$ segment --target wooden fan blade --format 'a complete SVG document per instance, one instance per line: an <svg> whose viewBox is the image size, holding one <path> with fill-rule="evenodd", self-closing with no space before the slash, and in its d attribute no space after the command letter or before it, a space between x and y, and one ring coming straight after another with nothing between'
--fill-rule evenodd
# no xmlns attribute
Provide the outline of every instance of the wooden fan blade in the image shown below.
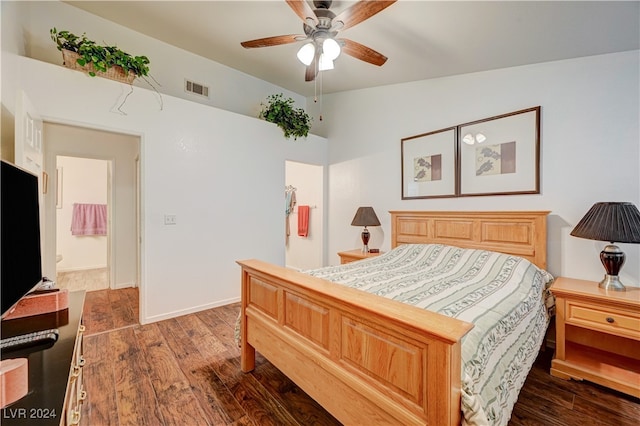
<svg viewBox="0 0 640 426"><path fill-rule="evenodd" d="M319 67L319 57L320 55L318 51L316 51L316 56L315 54L314 59L312 62L309 66L307 66L305 73L305 81L313 81L315 78L317 74Z"/></svg>
<svg viewBox="0 0 640 426"><path fill-rule="evenodd" d="M384 1L374 0L362 0L337 15L332 21L332 26L336 26L336 22L343 22L342 26L335 29L344 30L353 26L373 16L396 2L397 0Z"/></svg>
<svg viewBox="0 0 640 426"><path fill-rule="evenodd" d="M313 10L309 4L306 0L286 0L287 3L296 14L301 18L303 22L310 25L308 21L310 19L315 27L318 23L318 20Z"/></svg>
<svg viewBox="0 0 640 426"><path fill-rule="evenodd" d="M300 38L304 38L307 36L297 35L285 35L262 38L248 41L241 42L241 45L245 48L256 48L267 47L286 44L294 43L300 40Z"/></svg>
<svg viewBox="0 0 640 426"><path fill-rule="evenodd" d="M343 43L341 52L363 61L370 63L374 65L381 66L387 61L387 57L372 49L354 41L347 39L340 39L341 44Z"/></svg>

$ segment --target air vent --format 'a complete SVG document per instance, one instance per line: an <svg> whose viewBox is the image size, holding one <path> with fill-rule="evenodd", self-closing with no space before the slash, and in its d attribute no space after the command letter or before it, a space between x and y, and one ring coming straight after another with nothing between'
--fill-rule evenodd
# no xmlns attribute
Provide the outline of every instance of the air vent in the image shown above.
<svg viewBox="0 0 640 426"><path fill-rule="evenodd" d="M205 97L209 98L209 87L205 86L202 84L187 80L185 80L185 90L190 93L191 93Z"/></svg>

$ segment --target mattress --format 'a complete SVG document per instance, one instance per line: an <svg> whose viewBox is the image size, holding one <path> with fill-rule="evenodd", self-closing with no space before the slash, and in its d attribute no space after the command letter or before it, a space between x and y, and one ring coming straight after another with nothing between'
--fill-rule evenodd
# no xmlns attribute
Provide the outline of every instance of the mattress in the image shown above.
<svg viewBox="0 0 640 426"><path fill-rule="evenodd" d="M554 301L549 290L553 277L524 258L483 250L466 249L438 244L407 244L375 257L342 265L304 271L305 273L472 323L475 327L462 338L462 401L463 425L507 425L518 395L543 343Z"/></svg>

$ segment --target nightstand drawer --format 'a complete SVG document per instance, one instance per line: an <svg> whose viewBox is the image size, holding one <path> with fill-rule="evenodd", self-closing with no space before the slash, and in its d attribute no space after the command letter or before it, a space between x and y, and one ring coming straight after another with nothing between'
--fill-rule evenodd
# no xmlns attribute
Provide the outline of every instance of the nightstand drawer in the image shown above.
<svg viewBox="0 0 640 426"><path fill-rule="evenodd" d="M571 301L567 301L566 323L579 325L603 331L616 335L634 338L640 341L640 315L634 312L619 310L615 312L593 305L578 303Z"/></svg>

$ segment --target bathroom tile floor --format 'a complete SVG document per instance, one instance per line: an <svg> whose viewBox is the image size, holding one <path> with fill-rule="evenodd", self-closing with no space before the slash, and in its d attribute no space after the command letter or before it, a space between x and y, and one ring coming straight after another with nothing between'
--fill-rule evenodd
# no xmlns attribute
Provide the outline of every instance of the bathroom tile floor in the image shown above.
<svg viewBox="0 0 640 426"><path fill-rule="evenodd" d="M109 288L108 273L107 268L100 268L98 269L94 269L78 271L58 272L56 282L58 288L67 289L70 291L81 290L91 291L98 290L103 290Z"/></svg>

